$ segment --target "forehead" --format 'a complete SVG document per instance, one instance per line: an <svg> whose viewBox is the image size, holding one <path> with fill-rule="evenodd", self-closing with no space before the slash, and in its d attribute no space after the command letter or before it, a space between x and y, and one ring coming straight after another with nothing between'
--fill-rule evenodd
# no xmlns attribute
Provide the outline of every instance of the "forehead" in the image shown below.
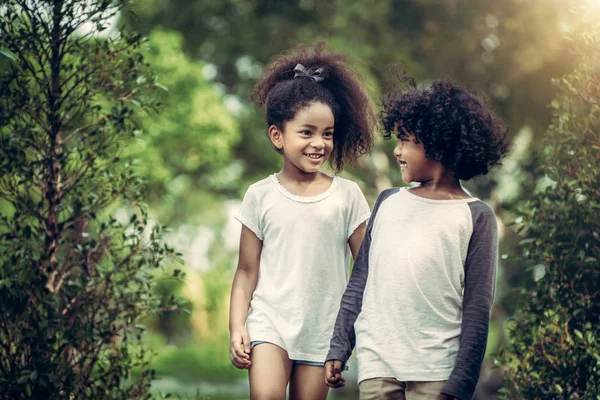
<svg viewBox="0 0 600 400"><path fill-rule="evenodd" d="M314 102L305 107L301 108L290 122L299 124L322 125L333 125L334 121L334 116L331 108L327 105L320 102Z"/></svg>

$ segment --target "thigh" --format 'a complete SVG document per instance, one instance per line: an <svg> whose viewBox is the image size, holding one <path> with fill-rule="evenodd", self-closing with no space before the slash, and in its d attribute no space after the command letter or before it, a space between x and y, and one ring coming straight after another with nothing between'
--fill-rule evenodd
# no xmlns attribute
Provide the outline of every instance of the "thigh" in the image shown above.
<svg viewBox="0 0 600 400"><path fill-rule="evenodd" d="M376 378L372 379L368 379L359 383L359 396L360 400L378 400L382 399L387 400L406 400L405 395L405 383L392 378Z"/></svg>
<svg viewBox="0 0 600 400"><path fill-rule="evenodd" d="M270 343L262 343L254 346L251 351L250 355L251 365L249 369L250 396L252 400L285 400L286 394L286 389L292 368L292 362L288 357L287 352L278 346Z"/></svg>
<svg viewBox="0 0 600 400"><path fill-rule="evenodd" d="M430 382L407 382L406 393L406 400L438 400L442 389L446 381L432 381Z"/></svg>
<svg viewBox="0 0 600 400"><path fill-rule="evenodd" d="M293 368L290 380L290 400L326 400L329 388L325 383L324 378L324 367L320 366L307 365L303 364L295 364Z"/></svg>

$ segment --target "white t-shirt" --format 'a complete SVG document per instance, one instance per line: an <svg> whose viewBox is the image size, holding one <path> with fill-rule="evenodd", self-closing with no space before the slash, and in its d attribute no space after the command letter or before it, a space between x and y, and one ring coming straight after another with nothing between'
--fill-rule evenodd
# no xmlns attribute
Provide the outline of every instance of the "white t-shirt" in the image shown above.
<svg viewBox="0 0 600 400"><path fill-rule="evenodd" d="M449 200L433 200L420 197L403 188L382 202L373 222L371 247L369 253L369 266L361 311L354 326L356 334L356 351L359 367L359 381L381 377L393 377L400 381L442 381L448 379L454 368L459 346L463 316L463 297L465 285L465 271L476 268L472 278L475 283L476 274L484 274L488 279L481 279L478 289L482 300L471 309L482 308L483 319L488 322L495 277L496 254L491 250L498 244L494 235L474 235L476 218L483 213L487 223L478 227L495 233L496 221L492 209L476 198ZM485 257L477 255L476 250L485 253ZM481 331L487 333L487 324ZM477 352L469 353L474 359Z"/></svg>
<svg viewBox="0 0 600 400"><path fill-rule="evenodd" d="M368 205L357 183L334 176L330 188L322 194L312 197L301 197L286 191L274 174L248 187L239 213L235 218L255 233L263 243L260 261L258 282L252 298L246 325L251 341L264 341L272 343L286 350L290 359L324 363L341 299L348 279L351 254L348 243L349 238L359 225L367 220L370 214Z"/></svg>

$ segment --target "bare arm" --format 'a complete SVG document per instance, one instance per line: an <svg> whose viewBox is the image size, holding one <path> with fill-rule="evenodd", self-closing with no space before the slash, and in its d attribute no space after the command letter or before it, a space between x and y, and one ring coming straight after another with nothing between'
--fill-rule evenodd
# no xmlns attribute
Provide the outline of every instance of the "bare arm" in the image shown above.
<svg viewBox="0 0 600 400"><path fill-rule="evenodd" d="M249 229L243 224L240 239L239 257L237 269L233 281L230 303L230 310L229 325L231 341L230 344L230 354L232 362L236 367L244 369L250 367L250 361L249 357L250 349L250 344L248 335L245 326L246 319L251 299L257 283L261 252L262 250L262 241Z"/></svg>
<svg viewBox="0 0 600 400"><path fill-rule="evenodd" d="M353 233L350 237L348 242L351 250L353 259L356 260L357 255L366 232L366 222L363 222Z"/></svg>

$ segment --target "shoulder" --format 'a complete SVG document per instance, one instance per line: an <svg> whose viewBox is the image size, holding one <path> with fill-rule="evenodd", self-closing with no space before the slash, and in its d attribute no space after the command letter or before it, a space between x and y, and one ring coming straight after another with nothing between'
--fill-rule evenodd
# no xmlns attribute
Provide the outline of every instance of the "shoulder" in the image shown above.
<svg viewBox="0 0 600 400"><path fill-rule="evenodd" d="M372 217L375 217L382 203L391 196L398 193L402 189L397 187L393 187L393 188L386 189L384 190L379 194L377 199L373 208Z"/></svg>
<svg viewBox="0 0 600 400"><path fill-rule="evenodd" d="M498 226L496 216L494 211L492 207L488 204L480 200L476 200L468 203L471 212L473 227L473 231L475 232L498 231Z"/></svg>
<svg viewBox="0 0 600 400"><path fill-rule="evenodd" d="M473 218L473 222L477 221L481 219L491 219L495 220L496 217L493 208L488 204L481 200L475 200L467 203L471 211Z"/></svg>
<svg viewBox="0 0 600 400"><path fill-rule="evenodd" d="M334 177L336 186L340 193L351 198L365 198L364 194L358 183L354 181L337 176Z"/></svg>
<svg viewBox="0 0 600 400"><path fill-rule="evenodd" d="M398 193L402 189L398 187L393 187L384 190L379 194L376 203L378 205L384 201L391 196Z"/></svg>
<svg viewBox="0 0 600 400"><path fill-rule="evenodd" d="M336 180L336 185L342 189L351 191L352 190L360 190L360 186L354 181L338 176L333 177L333 179Z"/></svg>
<svg viewBox="0 0 600 400"><path fill-rule="evenodd" d="M269 190L273 187L273 175L271 175L267 177L249 185L248 189L247 189L246 193L254 193L259 194Z"/></svg>

